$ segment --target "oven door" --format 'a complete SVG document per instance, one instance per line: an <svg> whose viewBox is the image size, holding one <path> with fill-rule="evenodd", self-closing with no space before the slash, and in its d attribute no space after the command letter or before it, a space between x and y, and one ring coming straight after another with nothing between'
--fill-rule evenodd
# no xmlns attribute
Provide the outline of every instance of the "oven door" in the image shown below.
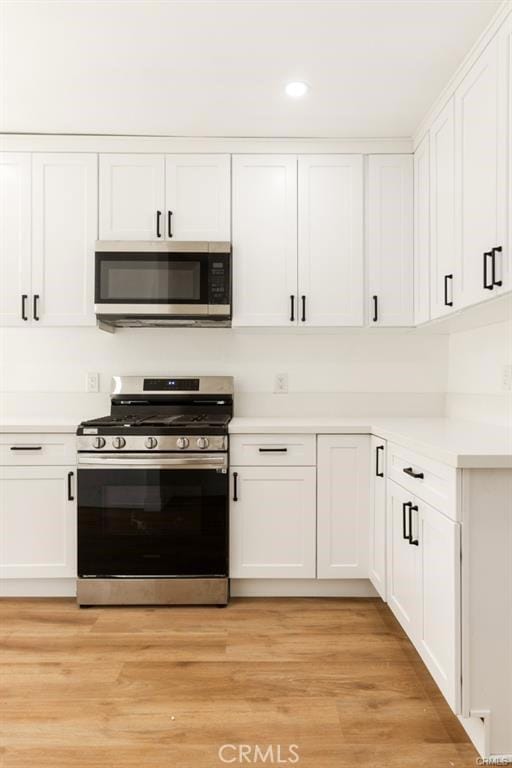
<svg viewBox="0 0 512 768"><path fill-rule="evenodd" d="M78 473L78 576L83 577L226 577L228 572L228 487L227 458L225 454L162 458L132 455L128 458L110 457L79 458Z"/></svg>
<svg viewBox="0 0 512 768"><path fill-rule="evenodd" d="M101 252L95 254L95 310L97 314L108 315L156 315L199 316L208 314L208 283L209 257L208 253L180 252Z"/></svg>

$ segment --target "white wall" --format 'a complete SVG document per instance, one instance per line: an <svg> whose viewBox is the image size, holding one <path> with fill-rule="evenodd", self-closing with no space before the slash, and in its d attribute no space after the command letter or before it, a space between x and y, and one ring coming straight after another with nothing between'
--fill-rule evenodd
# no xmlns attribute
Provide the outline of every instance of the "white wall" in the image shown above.
<svg viewBox="0 0 512 768"><path fill-rule="evenodd" d="M237 413L275 415L279 413L360 415L389 414L416 415L443 414L447 368L447 338L440 336L422 336L410 331L348 331L329 333L267 330L263 331L216 329L131 329L109 334L93 328L25 329L3 329L1 340L2 360L2 418L67 418L78 420L107 413L110 379L113 374L226 374L235 376ZM86 372L100 372L102 394L85 394ZM274 376L282 371L289 374L289 395L273 395Z"/></svg>
<svg viewBox="0 0 512 768"><path fill-rule="evenodd" d="M512 317L509 321L491 324L481 328L452 334L449 338L448 355L449 364L448 371L447 414L454 418L498 424L506 424L512 427L512 391L505 391L503 384L503 366L512 364Z"/></svg>

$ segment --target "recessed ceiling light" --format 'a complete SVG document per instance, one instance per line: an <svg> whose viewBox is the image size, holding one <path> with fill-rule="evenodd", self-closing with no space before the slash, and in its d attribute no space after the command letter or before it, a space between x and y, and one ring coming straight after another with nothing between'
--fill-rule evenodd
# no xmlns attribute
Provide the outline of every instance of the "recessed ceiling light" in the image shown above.
<svg viewBox="0 0 512 768"><path fill-rule="evenodd" d="M285 90L286 94L290 97L295 98L301 98L306 94L309 89L308 85L304 82L298 81L294 81L296 82L291 82L286 85Z"/></svg>

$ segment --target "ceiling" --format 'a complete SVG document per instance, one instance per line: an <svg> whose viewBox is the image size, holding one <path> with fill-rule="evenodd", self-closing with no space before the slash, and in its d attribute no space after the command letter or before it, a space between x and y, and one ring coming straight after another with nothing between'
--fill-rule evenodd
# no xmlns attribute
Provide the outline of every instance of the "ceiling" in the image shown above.
<svg viewBox="0 0 512 768"><path fill-rule="evenodd" d="M97 133L188 136L409 137L500 4L499 0L36 0L3 0L0 11L2 28L0 130L15 132ZM293 101L284 95L283 87L289 80L305 80L312 88L303 100Z"/></svg>

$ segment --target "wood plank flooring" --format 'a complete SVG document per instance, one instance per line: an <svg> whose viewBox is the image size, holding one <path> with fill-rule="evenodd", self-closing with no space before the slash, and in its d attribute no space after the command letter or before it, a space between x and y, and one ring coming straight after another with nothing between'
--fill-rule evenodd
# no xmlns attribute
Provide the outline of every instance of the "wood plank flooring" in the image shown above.
<svg viewBox="0 0 512 768"><path fill-rule="evenodd" d="M107 608L78 610L73 600L0 599L0 765L4 768L214 768L225 765L248 765L257 744L264 752L272 745L274 762L252 762L256 765L287 764L289 744L298 745L298 768L474 768L477 754L406 637L385 604L373 599L252 599L234 599L227 608ZM224 744L252 746L252 752L240 762L234 749L223 752L230 763L221 761L217 751Z"/></svg>

